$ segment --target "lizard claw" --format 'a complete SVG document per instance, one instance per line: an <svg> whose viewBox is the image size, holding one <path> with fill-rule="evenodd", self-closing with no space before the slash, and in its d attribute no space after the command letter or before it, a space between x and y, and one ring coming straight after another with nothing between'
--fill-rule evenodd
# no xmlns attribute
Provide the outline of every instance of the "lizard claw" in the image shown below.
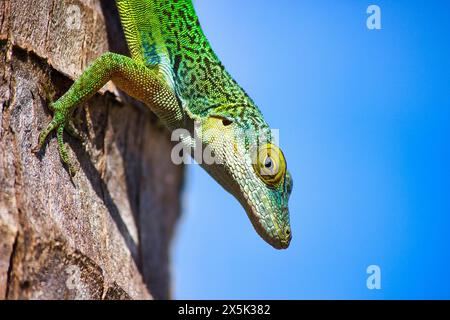
<svg viewBox="0 0 450 320"><path fill-rule="evenodd" d="M32 152L37 153L41 150L48 136L52 131L56 130L58 148L61 160L68 168L69 172L72 178L76 172L75 168L70 161L66 147L64 143L63 137L64 129L67 129L68 133L81 137L78 132L69 122L68 117L68 113L62 110L58 110L58 108L54 105L50 108L55 111L53 118L49 124L40 132L37 145L32 149Z"/></svg>
<svg viewBox="0 0 450 320"><path fill-rule="evenodd" d="M59 126L57 130L57 138L58 146L60 157L63 163L68 167L71 178L72 177L76 174L76 170L69 158L66 147L63 140L63 136L65 125L64 123L63 125Z"/></svg>
<svg viewBox="0 0 450 320"><path fill-rule="evenodd" d="M52 131L56 129L59 125L55 119L53 119L47 126L45 129L40 132L37 145L32 149L33 154L34 153L38 153L41 149L44 144L47 137Z"/></svg>

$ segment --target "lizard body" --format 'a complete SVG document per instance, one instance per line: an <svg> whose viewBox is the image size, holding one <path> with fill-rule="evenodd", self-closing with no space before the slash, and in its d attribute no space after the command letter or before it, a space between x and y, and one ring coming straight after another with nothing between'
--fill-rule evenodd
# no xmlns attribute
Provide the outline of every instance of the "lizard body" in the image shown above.
<svg viewBox="0 0 450 320"><path fill-rule="evenodd" d="M202 136L198 146L195 139L187 138L184 143L194 149L198 147L207 148L220 160L212 163L202 163L202 167L242 204L258 234L276 249L288 248L291 238L288 205L288 201L292 188L292 179L287 169L286 161L281 151L274 143L270 129L257 106L226 70L212 49L202 30L191 0L116 0L121 20L131 57L108 52L95 60L65 94L49 106L54 112L53 119L40 135L36 151L41 148L50 132L56 131L61 160L69 166L69 171L74 174L63 140L64 129L73 135L75 131L70 122L71 114L76 106L86 101L110 80L128 94L144 102L161 120L172 131L182 127ZM196 129L195 123L201 124Z"/></svg>

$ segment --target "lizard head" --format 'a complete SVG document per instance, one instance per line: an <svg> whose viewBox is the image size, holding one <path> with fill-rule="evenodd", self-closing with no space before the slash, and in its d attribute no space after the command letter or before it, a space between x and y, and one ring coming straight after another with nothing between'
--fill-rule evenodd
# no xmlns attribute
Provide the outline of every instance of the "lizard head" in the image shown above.
<svg viewBox="0 0 450 320"><path fill-rule="evenodd" d="M287 169L287 164L282 151L272 142L270 138L262 143L256 143L260 130L253 125L228 117L214 115L206 118L202 124L202 144L204 148L204 160L202 165L211 176L215 179L242 204L256 231L264 240L277 249L284 249L288 247L292 238L289 218L288 201L293 185L292 177ZM261 120L262 131L267 131L268 126Z"/></svg>

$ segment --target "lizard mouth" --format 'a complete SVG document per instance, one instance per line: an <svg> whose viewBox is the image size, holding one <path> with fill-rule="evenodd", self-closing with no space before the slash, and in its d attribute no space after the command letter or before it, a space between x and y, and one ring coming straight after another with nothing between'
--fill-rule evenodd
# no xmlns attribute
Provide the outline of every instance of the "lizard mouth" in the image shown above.
<svg viewBox="0 0 450 320"><path fill-rule="evenodd" d="M289 247L292 237L290 233L288 236L277 235L279 236L274 237L270 235L269 235L262 227L260 231L255 227L256 230L259 235L268 243L273 247L276 249L286 249Z"/></svg>
<svg viewBox="0 0 450 320"><path fill-rule="evenodd" d="M265 226L265 221L260 211L256 207L253 203L258 203L249 199L248 195L244 193L244 198L240 201L244 208L254 228L260 237L273 247L276 249L286 249L289 247L292 237L290 229L289 224L279 227L279 223L276 220L274 213L269 212L265 214L270 215L270 220L273 224L273 228L270 232ZM283 210L287 210L287 208Z"/></svg>
<svg viewBox="0 0 450 320"><path fill-rule="evenodd" d="M280 241L280 245L279 249L286 249L288 248L290 244L291 238L287 239L289 240L282 240Z"/></svg>
<svg viewBox="0 0 450 320"><path fill-rule="evenodd" d="M290 233L288 234L290 235L283 236L274 241L269 242L271 241L265 240L270 244L275 248L278 249L286 249L289 247L292 237Z"/></svg>

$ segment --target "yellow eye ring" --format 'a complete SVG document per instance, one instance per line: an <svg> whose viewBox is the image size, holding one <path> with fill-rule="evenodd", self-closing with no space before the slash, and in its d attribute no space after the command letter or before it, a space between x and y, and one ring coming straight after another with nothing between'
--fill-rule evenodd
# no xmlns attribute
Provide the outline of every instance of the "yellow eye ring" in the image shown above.
<svg viewBox="0 0 450 320"><path fill-rule="evenodd" d="M285 175L286 169L286 162L283 154L281 150L276 146L272 144L268 143L260 147L255 154L253 161L253 166L256 173L267 185L273 187L277 186Z"/></svg>

